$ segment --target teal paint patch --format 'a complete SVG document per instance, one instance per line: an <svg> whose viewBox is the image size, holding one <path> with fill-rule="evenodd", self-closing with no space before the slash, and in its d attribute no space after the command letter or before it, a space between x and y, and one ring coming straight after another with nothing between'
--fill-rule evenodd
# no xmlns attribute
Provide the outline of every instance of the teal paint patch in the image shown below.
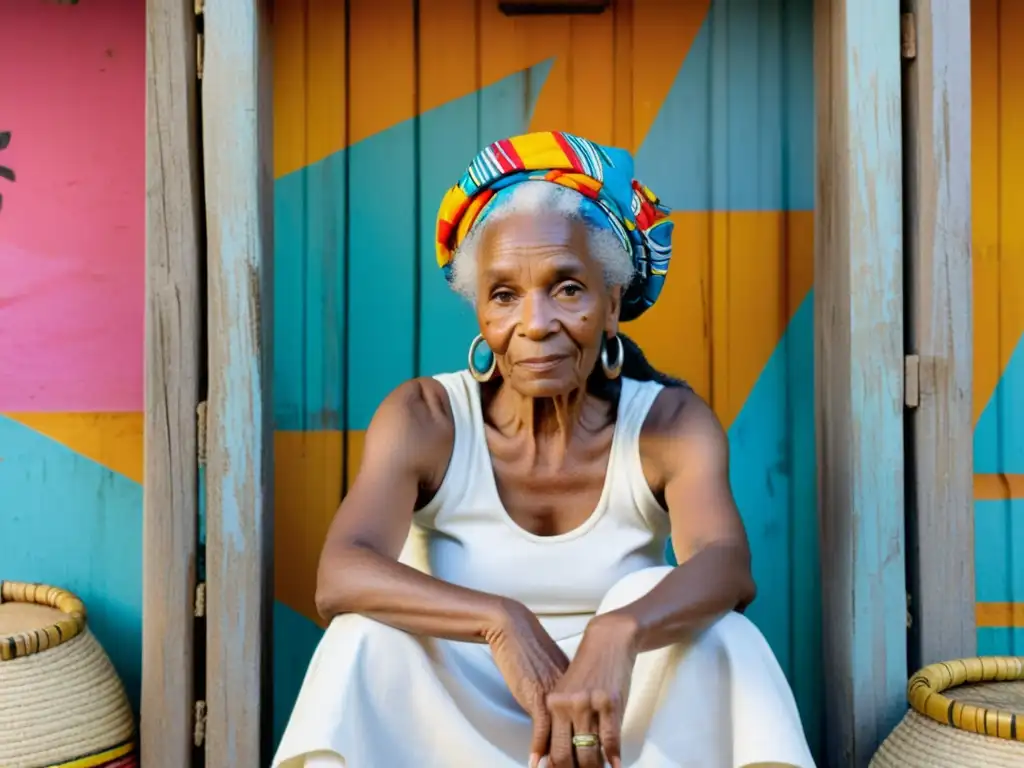
<svg viewBox="0 0 1024 768"><path fill-rule="evenodd" d="M273 616L273 741L275 750L283 734L303 681L310 660L324 631L315 623L279 601L275 601Z"/></svg>
<svg viewBox="0 0 1024 768"><path fill-rule="evenodd" d="M980 602L1024 602L1024 499L1006 500L980 500L975 502L975 525L976 599Z"/></svg>
<svg viewBox="0 0 1024 768"><path fill-rule="evenodd" d="M552 62L546 61L477 92L443 105L275 181L275 422L277 430L325 430L342 428L346 410L349 429L366 429L378 405L391 390L410 377L464 368L468 344L477 331L472 309L449 289L436 263L434 244L436 212L444 191L455 183L477 151L489 141L524 131Z"/></svg>
<svg viewBox="0 0 1024 768"><path fill-rule="evenodd" d="M982 627L977 630L978 646L978 656L989 656L1024 655L1024 628L1017 627L1009 628L1002 628Z"/></svg>
<svg viewBox="0 0 1024 768"><path fill-rule="evenodd" d="M408 121L363 140L349 150L350 178L347 342L348 346L347 423L350 428L365 430L380 403L395 387L415 376L416 312L416 238L418 214L416 209L417 159L415 121Z"/></svg>
<svg viewBox="0 0 1024 768"><path fill-rule="evenodd" d="M813 0L713 0L707 16L637 157L637 174L673 209L689 211L739 211L814 210L814 155Z"/></svg>
<svg viewBox="0 0 1024 768"><path fill-rule="evenodd" d="M137 718L141 680L142 600L142 489L139 484L4 416L0 416L0 540L3 544L0 579L51 584L75 592L86 604L89 626L111 658L122 679Z"/></svg>
<svg viewBox="0 0 1024 768"><path fill-rule="evenodd" d="M813 292L807 293L729 431L731 464L730 481L749 536L758 597L746 612L763 632L791 683L813 752L819 755L822 744L822 652L818 544L814 401Z"/></svg>
<svg viewBox="0 0 1024 768"><path fill-rule="evenodd" d="M990 400L983 411L974 432L974 472L982 474L1004 473L1011 474L1024 474L1024 337L1022 335Z"/></svg>
<svg viewBox="0 0 1024 768"><path fill-rule="evenodd" d="M274 290L274 409L277 430L335 430L341 428L345 351L345 284L346 254L345 225L347 213L345 184L349 158L344 150L276 181L274 189L275 259Z"/></svg>

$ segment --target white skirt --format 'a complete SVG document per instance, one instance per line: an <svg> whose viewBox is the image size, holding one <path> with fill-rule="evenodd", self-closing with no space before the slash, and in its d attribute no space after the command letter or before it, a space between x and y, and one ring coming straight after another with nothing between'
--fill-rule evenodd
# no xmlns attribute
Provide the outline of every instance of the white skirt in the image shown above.
<svg viewBox="0 0 1024 768"><path fill-rule="evenodd" d="M419 638L358 615L347 614L332 620L315 653L271 768L524 768L528 764L531 720L516 703L494 663L488 645ZM671 646L638 655L622 729L622 759L626 768L739 768L757 763L814 768L792 692L768 644L754 625L742 615L731 613L722 617L690 644ZM598 614L638 600L671 570L667 566L630 573L608 592ZM578 648L580 633L557 641L570 659Z"/></svg>

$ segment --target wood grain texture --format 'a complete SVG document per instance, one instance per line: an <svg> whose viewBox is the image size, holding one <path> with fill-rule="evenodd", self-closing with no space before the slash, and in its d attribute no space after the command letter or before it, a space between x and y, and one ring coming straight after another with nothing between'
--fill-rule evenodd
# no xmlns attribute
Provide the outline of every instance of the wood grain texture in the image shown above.
<svg viewBox="0 0 1024 768"><path fill-rule="evenodd" d="M208 251L208 337L209 359L206 570L207 576L207 699L206 764L212 766L261 766L270 761L270 700L273 460L271 387L272 373L272 126L270 80L269 5L261 0L224 0L206 5L204 74L202 84L204 160Z"/></svg>
<svg viewBox="0 0 1024 768"><path fill-rule="evenodd" d="M194 649L193 597L196 579L197 515L196 412L199 395L201 348L201 194L194 13L192 0L151 0L147 1L146 161L146 265L143 574L143 665L141 707L141 763L154 768L184 768L191 765Z"/></svg>
<svg viewBox="0 0 1024 768"><path fill-rule="evenodd" d="M971 5L960 0L907 0L906 8L916 25L916 56L904 66L905 225L908 351L920 356L920 402L910 413L908 456L912 480L908 485L908 568L912 623L909 648L911 669L976 654L972 367L973 361L971 210Z"/></svg>
<svg viewBox="0 0 1024 768"><path fill-rule="evenodd" d="M826 764L855 768L867 765L876 747L906 712L906 612L904 535L902 199L900 31L899 6L886 0L816 0L814 9L817 148L815 251L815 388L826 693Z"/></svg>

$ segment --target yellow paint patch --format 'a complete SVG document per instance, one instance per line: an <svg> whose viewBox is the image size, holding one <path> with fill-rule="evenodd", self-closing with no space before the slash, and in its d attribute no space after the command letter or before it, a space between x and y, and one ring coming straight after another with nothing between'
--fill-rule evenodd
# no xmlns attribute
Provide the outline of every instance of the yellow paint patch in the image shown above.
<svg viewBox="0 0 1024 768"><path fill-rule="evenodd" d="M341 431L275 432L275 596L294 610L318 622L314 601L318 560L330 522L342 498L343 459L343 435Z"/></svg>
<svg viewBox="0 0 1024 768"><path fill-rule="evenodd" d="M991 399L994 390L1024 332L1024 218L1018 213L1024 209L1024 145L1019 128L1024 119L1024 3L993 0L972 0L972 185L974 296L974 413L976 421Z"/></svg>
<svg viewBox="0 0 1024 768"><path fill-rule="evenodd" d="M70 449L138 483L143 483L143 413L137 412L73 413L56 412L52 413L5 413L4 415L64 445Z"/></svg>
<svg viewBox="0 0 1024 768"><path fill-rule="evenodd" d="M1014 499L1024 499L1024 475L1018 474L974 474L974 497L976 501L1000 501Z"/></svg>
<svg viewBox="0 0 1024 768"><path fill-rule="evenodd" d="M661 300L638 320L624 326L623 331L638 342L653 363L666 372L686 379L712 406L726 427L731 425L783 335L791 319L813 284L813 212L689 212L671 214L675 224L673 261Z"/></svg>
<svg viewBox="0 0 1024 768"><path fill-rule="evenodd" d="M551 58L556 59L537 103L531 128L569 130L599 141L635 150L644 140L708 11L710 0L666 4L661 0L639 0L617 3L613 10L597 16L508 17L500 13L496 3L467 0L421 0L418 30L407 0L349 0L351 33L346 35L343 4L327 0L297 0L275 5L274 46L275 177L280 177L436 107L471 94L502 79Z"/></svg>
<svg viewBox="0 0 1024 768"><path fill-rule="evenodd" d="M1013 603L999 602L977 602L976 607L976 623L979 628L984 627L1024 627L1024 603L1017 602Z"/></svg>

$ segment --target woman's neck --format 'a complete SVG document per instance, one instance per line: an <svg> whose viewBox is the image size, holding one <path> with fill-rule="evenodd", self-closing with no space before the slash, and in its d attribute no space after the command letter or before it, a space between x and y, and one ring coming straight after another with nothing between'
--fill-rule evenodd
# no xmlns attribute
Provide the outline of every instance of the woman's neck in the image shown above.
<svg viewBox="0 0 1024 768"><path fill-rule="evenodd" d="M579 428L586 432L595 432L607 426L610 410L609 403L589 395L584 387L556 397L538 398L524 396L502 382L492 400L488 412L492 425L506 437L524 439L534 451L554 452L564 457Z"/></svg>

